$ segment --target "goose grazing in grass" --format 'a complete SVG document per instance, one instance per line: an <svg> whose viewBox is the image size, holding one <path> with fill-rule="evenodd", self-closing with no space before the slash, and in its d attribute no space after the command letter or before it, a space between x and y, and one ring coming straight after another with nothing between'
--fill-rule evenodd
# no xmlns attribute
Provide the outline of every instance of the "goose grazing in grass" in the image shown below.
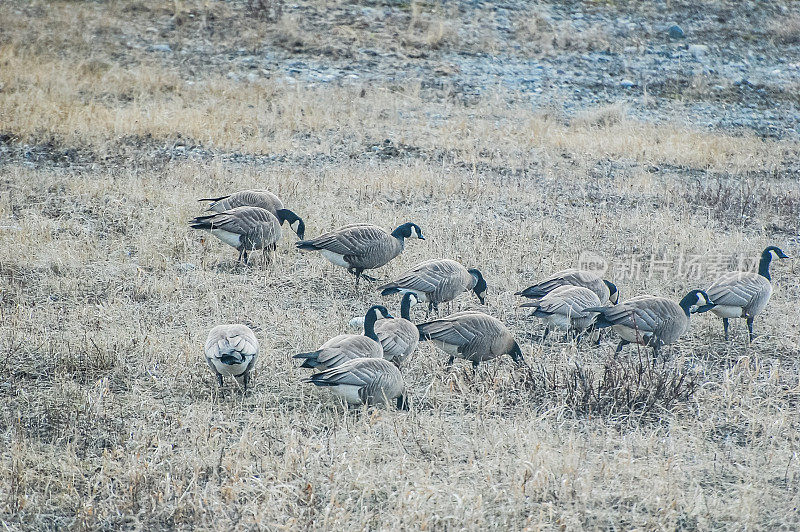
<svg viewBox="0 0 800 532"><path fill-rule="evenodd" d="M233 377L246 392L250 379L250 373L255 363L258 353L259 343L253 331L244 324L225 324L216 326L210 331L205 344L204 351L206 360L212 372L216 375L219 386L223 387L223 377L228 376Z"/></svg>
<svg viewBox="0 0 800 532"><path fill-rule="evenodd" d="M358 358L344 363L336 367L314 374L307 381L317 386L329 388L333 394L341 398L349 405L387 405L393 402L398 409L408 410L408 401L405 391L405 386L402 375L396 366L386 360L378 358Z"/></svg>
<svg viewBox="0 0 800 532"><path fill-rule="evenodd" d="M381 228L370 224L351 224L309 240L302 240L296 243L298 249L305 252L318 251L329 261L338 266L346 268L351 273L355 275L357 287L360 278L364 271L381 267L399 255L405 247L405 239L416 238L424 240L421 230L416 224L409 222L399 226L390 234ZM368 280L374 281L373 278L363 275Z"/></svg>
<svg viewBox="0 0 800 532"><path fill-rule="evenodd" d="M248 252L260 249L264 250L265 255L276 249L276 244L281 236L280 221L270 212L262 208L245 206L235 208L219 213L199 216L190 221L190 228L207 231L222 241L237 249L239 253L239 261L246 264L248 259Z"/></svg>
<svg viewBox="0 0 800 532"><path fill-rule="evenodd" d="M375 325L379 314L384 318L389 319L394 318L383 305L374 305L366 312L364 325L365 331L364 335L345 334L337 336L327 341L315 351L294 355L294 358L303 360L301 368L315 368L321 370L334 368L348 361L358 358L383 358L384 353L375 331Z"/></svg>
<svg viewBox="0 0 800 532"><path fill-rule="evenodd" d="M593 272L584 270L574 269L567 269L558 272L543 280L515 294L529 298L539 298L543 297L560 286L579 286L589 289L597 295L602 305L604 305L608 302L615 304L619 301L619 293L617 287L612 282L603 279Z"/></svg>
<svg viewBox="0 0 800 532"><path fill-rule="evenodd" d="M210 202L208 210L220 213L239 207L248 206L261 208L270 212L277 218L280 225L287 222L300 239L304 239L305 227L303 220L292 211L284 208L282 201L274 194L267 190L242 190L229 195L213 198L203 198L197 201L204 202Z"/></svg>
<svg viewBox="0 0 800 532"><path fill-rule="evenodd" d="M478 298L481 304L485 303L487 285L480 271L476 269L468 269L459 263L449 259L432 259L418 264L394 281L383 285L378 288L383 296L398 293L414 293L419 301L429 303L429 310L438 310L439 303L451 301L464 292L472 290Z"/></svg>
<svg viewBox="0 0 800 532"><path fill-rule="evenodd" d="M582 332L592 326L597 316L595 312L588 312L583 309L601 306L601 302L596 293L586 288L577 286L563 285L551 291L541 298L535 301L522 304L521 307L533 308L533 316L542 319L547 326L540 340L544 341L551 329L555 328L567 331L567 335L573 331Z"/></svg>
<svg viewBox="0 0 800 532"><path fill-rule="evenodd" d="M416 326L411 320L410 311L411 307L417 304L417 299L414 293L405 293L401 301L401 317L392 319L381 319L375 322L374 327L375 334L383 349L383 357L399 367L416 348L419 341L419 333ZM350 326L363 326L365 322L365 317L358 317L350 320Z"/></svg>
<svg viewBox="0 0 800 532"><path fill-rule="evenodd" d="M620 353L625 345L632 343L652 347L654 360L658 357L661 347L675 342L688 331L691 313L705 312L714 308L714 304L706 292L699 290L692 290L678 303L666 298L647 295L639 296L613 306L585 308L585 312L599 312L596 323L597 328L611 327L621 338L614 355Z"/></svg>
<svg viewBox="0 0 800 532"><path fill-rule="evenodd" d="M517 364L522 365L524 361L520 348L510 331L497 319L481 312L473 311L466 311L453 314L444 318L417 325L421 341L430 341L437 347L450 356L447 365L451 366L456 356L473 362L473 368L477 369L479 362L490 360L505 354L509 354Z"/></svg>
<svg viewBox="0 0 800 532"><path fill-rule="evenodd" d="M764 310L772 294L771 278L769 269L773 253L779 258L789 258L781 249L775 246L769 246L762 252L758 273L748 272L729 272L719 277L705 290L716 306L712 309L713 313L723 319L724 338L728 339L729 318L746 318L750 342L754 339L753 326L754 318Z"/></svg>

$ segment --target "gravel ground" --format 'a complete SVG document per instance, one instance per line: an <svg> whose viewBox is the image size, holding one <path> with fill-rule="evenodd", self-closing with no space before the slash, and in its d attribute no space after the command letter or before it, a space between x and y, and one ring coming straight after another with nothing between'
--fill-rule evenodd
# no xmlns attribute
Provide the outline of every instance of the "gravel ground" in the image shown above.
<svg viewBox="0 0 800 532"><path fill-rule="evenodd" d="M649 121L673 121L729 131L751 130L763 138L800 138L800 7L797 3L721 2L700 6L687 2L649 3L644 7L625 3L602 5L587 2L539 3L518 1L497 3L463 2L457 8L388 1L321 7L314 2L285 4L279 21L263 21L252 11L249 16L258 24L264 24L266 38L252 46L237 48L235 39L224 43L195 38L173 14L163 14L145 34L127 35L126 45L191 72L214 68L246 84L269 78L305 85L322 83L419 85L455 98L467 98L500 88L538 108L562 111L566 119L582 110L608 104L624 104L632 116ZM204 18L203 31L230 34L234 17Z"/></svg>

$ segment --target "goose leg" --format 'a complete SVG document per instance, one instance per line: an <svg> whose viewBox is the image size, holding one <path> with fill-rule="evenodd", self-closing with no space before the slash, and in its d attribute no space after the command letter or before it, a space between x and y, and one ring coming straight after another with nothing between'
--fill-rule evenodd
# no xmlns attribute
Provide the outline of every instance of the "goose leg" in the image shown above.
<svg viewBox="0 0 800 532"><path fill-rule="evenodd" d="M657 363L660 353L660 349L658 345L654 345L653 348L653 360L654 364Z"/></svg>
<svg viewBox="0 0 800 532"><path fill-rule="evenodd" d="M244 249L242 250L243 256L243 261L244 265L248 265L249 261L248 260L248 254L246 249Z"/></svg>
<svg viewBox="0 0 800 532"><path fill-rule="evenodd" d="M750 342L752 342L754 339L753 327L754 317L748 317L747 319L747 323L749 335Z"/></svg>
<svg viewBox="0 0 800 532"><path fill-rule="evenodd" d="M474 374L477 373L478 368L479 364L479 361L475 360L472 361L473 372Z"/></svg>
<svg viewBox="0 0 800 532"><path fill-rule="evenodd" d="M363 270L351 267L349 269L348 267L348 272L354 275L355 277L355 287L358 288L359 284L359 279Z"/></svg>
<svg viewBox="0 0 800 532"><path fill-rule="evenodd" d="M729 328L729 322L728 318L723 318L724 340L725 338L726 342L729 338L728 330Z"/></svg>
<svg viewBox="0 0 800 532"><path fill-rule="evenodd" d="M540 343L543 343L547 337L550 331L550 327L546 327L540 339Z"/></svg>
<svg viewBox="0 0 800 532"><path fill-rule="evenodd" d="M454 360L454 356L451 355L448 360L445 366L446 369L448 369L452 367Z"/></svg>
<svg viewBox="0 0 800 532"><path fill-rule="evenodd" d="M237 262L242 263L243 261L244 249L243 247L239 249L239 255L237 261Z"/></svg>
<svg viewBox="0 0 800 532"><path fill-rule="evenodd" d="M622 350L624 346L631 343L625 340L620 340L620 341L616 349L614 354L614 358L618 357L617 356Z"/></svg>

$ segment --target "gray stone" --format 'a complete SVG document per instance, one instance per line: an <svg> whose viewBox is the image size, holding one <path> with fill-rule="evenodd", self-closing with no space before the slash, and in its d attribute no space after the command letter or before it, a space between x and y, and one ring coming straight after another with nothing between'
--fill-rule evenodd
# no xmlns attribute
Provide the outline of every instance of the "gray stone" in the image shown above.
<svg viewBox="0 0 800 532"><path fill-rule="evenodd" d="M670 38L675 39L682 39L685 37L685 33L681 27L677 25L674 25L668 28L668 34Z"/></svg>
<svg viewBox="0 0 800 532"><path fill-rule="evenodd" d="M152 52L153 51L162 52L172 52L172 50L169 44L156 44L151 47Z"/></svg>
<svg viewBox="0 0 800 532"><path fill-rule="evenodd" d="M635 84L632 80L626 79L624 79L619 82L619 86L623 88L630 88L634 86L635 86Z"/></svg>
<svg viewBox="0 0 800 532"><path fill-rule="evenodd" d="M705 56L709 49L709 47L705 45L699 44L693 44L688 47L688 52L696 57L700 57Z"/></svg>

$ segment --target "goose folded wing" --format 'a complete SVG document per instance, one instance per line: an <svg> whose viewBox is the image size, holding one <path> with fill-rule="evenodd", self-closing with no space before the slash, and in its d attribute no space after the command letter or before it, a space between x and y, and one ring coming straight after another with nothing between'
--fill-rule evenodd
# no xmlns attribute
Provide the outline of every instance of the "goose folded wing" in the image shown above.
<svg viewBox="0 0 800 532"><path fill-rule="evenodd" d="M383 230L375 226L364 224L353 224L344 227L336 231L324 234L310 241L315 247L329 251L343 256L354 255L362 255L375 245L376 241L384 239L388 236Z"/></svg>
<svg viewBox="0 0 800 532"><path fill-rule="evenodd" d="M736 306L743 307L750 303L764 288L763 284L759 282L757 278L742 275L740 276L732 276L723 280L723 282L713 284L707 291L708 296L715 305L726 306Z"/></svg>
<svg viewBox="0 0 800 532"><path fill-rule="evenodd" d="M318 373L312 376L310 380L313 382L323 383L327 385L345 385L361 387L368 385L377 377L381 370L381 366L377 365L375 361L366 360L356 363L350 363Z"/></svg>
<svg viewBox="0 0 800 532"><path fill-rule="evenodd" d="M457 320L443 319L419 325L418 327L423 337L442 342L446 344L459 346L463 347L468 345L476 339L479 335L469 324L463 323Z"/></svg>
<svg viewBox="0 0 800 532"><path fill-rule="evenodd" d="M421 268L406 273L394 281L378 288L381 290L388 288L401 288L423 293L430 293L436 290L441 278L434 269Z"/></svg>

